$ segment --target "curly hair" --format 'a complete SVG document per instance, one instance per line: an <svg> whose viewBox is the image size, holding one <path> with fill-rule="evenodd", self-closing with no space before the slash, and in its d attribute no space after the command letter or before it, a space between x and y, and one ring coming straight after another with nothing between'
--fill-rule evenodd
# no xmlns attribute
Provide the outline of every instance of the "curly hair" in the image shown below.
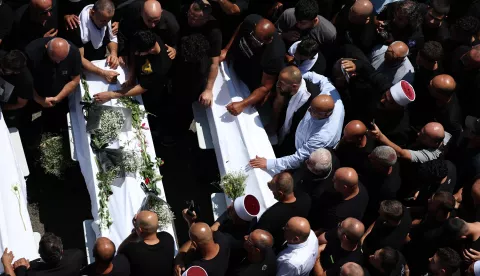
<svg viewBox="0 0 480 276"><path fill-rule="evenodd" d="M206 38L203 34L197 33L198 34L193 34L182 38L181 43L181 54L187 62L198 62L202 60L206 56L208 51L210 48L210 44Z"/></svg>
<svg viewBox="0 0 480 276"><path fill-rule="evenodd" d="M454 30L462 32L470 36L476 35L479 32L480 28L480 22L476 17L470 16L463 16L456 21L453 26Z"/></svg>
<svg viewBox="0 0 480 276"><path fill-rule="evenodd" d="M423 181L439 183L440 181L448 175L448 168L447 163L445 160L439 159L435 159L437 160L433 160L420 164L420 165L418 169L418 173L419 179L423 180Z"/></svg>
<svg viewBox="0 0 480 276"><path fill-rule="evenodd" d="M51 264L55 264L59 263L62 257L63 253L63 245L62 241L59 237L52 233L46 232L42 237L39 244L39 255L46 263Z"/></svg>
<svg viewBox="0 0 480 276"><path fill-rule="evenodd" d="M421 27L423 21L423 17L420 9L420 5L416 2L409 0L404 0L406 1L399 2L399 3L395 10L398 15L408 18L409 25L412 30L419 29L417 28Z"/></svg>
<svg viewBox="0 0 480 276"><path fill-rule="evenodd" d="M423 48L419 51L420 56L424 59L430 62L435 62L440 61L443 59L444 53L442 45L439 42L435 41L429 41L424 44Z"/></svg>
<svg viewBox="0 0 480 276"><path fill-rule="evenodd" d="M154 47L156 42L157 42L157 39L155 35L152 31L148 30L140 30L135 33L133 39L134 48L135 50L140 52L144 52L148 51Z"/></svg>
<svg viewBox="0 0 480 276"><path fill-rule="evenodd" d="M460 256L454 249L447 247L443 248L439 248L436 253L437 256L440 264L447 272L453 272L457 270L463 262L461 257Z"/></svg>
<svg viewBox="0 0 480 276"><path fill-rule="evenodd" d="M317 17L319 9L317 1L313 0L300 0L295 6L294 14L297 22L299 21L308 20L313 20Z"/></svg>

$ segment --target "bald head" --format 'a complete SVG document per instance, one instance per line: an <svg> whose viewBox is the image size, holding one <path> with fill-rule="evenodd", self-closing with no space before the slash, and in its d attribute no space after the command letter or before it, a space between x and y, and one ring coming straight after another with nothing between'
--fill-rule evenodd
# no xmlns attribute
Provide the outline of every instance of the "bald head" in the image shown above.
<svg viewBox="0 0 480 276"><path fill-rule="evenodd" d="M333 111L335 105L332 97L328 95L317 95L312 101L310 105L310 113L313 118L318 119L324 119L330 116Z"/></svg>
<svg viewBox="0 0 480 276"><path fill-rule="evenodd" d="M467 57L464 61L465 65L471 68L476 68L480 67L480 47L478 46L474 47L466 54L466 56Z"/></svg>
<svg viewBox="0 0 480 276"><path fill-rule="evenodd" d="M353 262L349 262L343 265L342 266L340 272L340 276L365 276L363 268L358 264Z"/></svg>
<svg viewBox="0 0 480 276"><path fill-rule="evenodd" d="M190 239L196 243L196 244L201 245L207 244L211 242L213 242L213 237L212 232L208 224L204 223L196 223L191 226L191 227L189 231Z"/></svg>
<svg viewBox="0 0 480 276"><path fill-rule="evenodd" d="M148 211L142 211L137 214L136 222L136 226L140 228L143 234L144 233L149 234L156 233L158 228L158 217L154 212Z"/></svg>
<svg viewBox="0 0 480 276"><path fill-rule="evenodd" d="M260 229L257 229L250 233L250 238L254 245L256 247L263 251L273 246L273 236L268 232L264 230Z"/></svg>
<svg viewBox="0 0 480 276"><path fill-rule="evenodd" d="M281 71L279 75L279 79L289 84L300 84L302 80L302 75L300 70L295 66L287 66Z"/></svg>
<svg viewBox="0 0 480 276"><path fill-rule="evenodd" d="M50 59L56 63L59 63L65 59L68 55L70 49L70 45L69 44L65 39L59 38L54 38L47 43L47 51L50 58Z"/></svg>
<svg viewBox="0 0 480 276"><path fill-rule="evenodd" d="M160 17L162 12L161 3L156 0L148 0L144 2L143 11L145 15L151 18Z"/></svg>
<svg viewBox="0 0 480 276"><path fill-rule="evenodd" d="M276 186L276 190L282 192L287 195L293 193L294 185L294 183L293 178L291 174L287 172L283 172L273 176L272 182L274 182Z"/></svg>
<svg viewBox="0 0 480 276"><path fill-rule="evenodd" d="M109 239L105 237L101 237L96 240L93 250L94 258L95 256L95 261L100 263L107 264L111 262L115 254L116 250L114 243Z"/></svg>
<svg viewBox="0 0 480 276"><path fill-rule="evenodd" d="M52 0L30 0L30 5L34 7L34 8L42 11L46 10L51 7L52 7Z"/></svg>
<svg viewBox="0 0 480 276"><path fill-rule="evenodd" d="M265 43L268 43L272 41L274 33L276 32L276 28L272 22L266 19L261 19L257 24L255 27L255 32L254 30L255 37Z"/></svg>
<svg viewBox="0 0 480 276"><path fill-rule="evenodd" d="M292 217L287 223L287 225L288 231L299 238L301 242L303 242L307 240L310 233L310 225L307 219L300 217Z"/></svg>
<svg viewBox="0 0 480 276"><path fill-rule="evenodd" d="M404 42L400 41L395 41L389 46L395 54L398 58L399 57L403 58L407 56L409 52L409 48Z"/></svg>
<svg viewBox="0 0 480 276"><path fill-rule="evenodd" d="M357 187L358 185L358 175L354 168L344 167L336 170L334 178L334 182L335 186L339 185L344 186L351 188Z"/></svg>
<svg viewBox="0 0 480 276"><path fill-rule="evenodd" d="M357 120L352 120L345 126L344 131L344 139L348 141L348 142L352 142L356 141L360 138L361 138L366 134L367 130L366 126L361 121Z"/></svg>
<svg viewBox="0 0 480 276"><path fill-rule="evenodd" d="M440 123L434 122L429 122L431 123L426 124L424 128L425 135L429 138L436 141L440 141L441 142L443 140L445 136L445 132L443 127Z"/></svg>
<svg viewBox="0 0 480 276"><path fill-rule="evenodd" d="M431 88L430 92L433 97L437 99L450 99L450 98L454 92L456 87L456 83L454 79L454 78L449 75L445 74L444 74L436 76L432 79L430 84Z"/></svg>
<svg viewBox="0 0 480 276"><path fill-rule="evenodd" d="M347 239L353 243L360 241L360 240L363 235L365 231L365 228L363 223L357 219L353 218L346 218L341 224L341 229L343 233L344 234L349 238Z"/></svg>
<svg viewBox="0 0 480 276"><path fill-rule="evenodd" d="M357 0L352 6L350 11L356 15L366 17L372 14L373 10L373 6L370 0Z"/></svg>

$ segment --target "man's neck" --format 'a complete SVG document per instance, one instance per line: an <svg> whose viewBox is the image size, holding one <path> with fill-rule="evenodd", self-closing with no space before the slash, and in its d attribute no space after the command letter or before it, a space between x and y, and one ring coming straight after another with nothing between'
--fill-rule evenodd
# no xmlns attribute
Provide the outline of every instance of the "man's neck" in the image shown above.
<svg viewBox="0 0 480 276"><path fill-rule="evenodd" d="M96 274L105 275L105 274L109 274L113 269L113 265L112 263L106 264L100 264L96 263L96 267L95 270Z"/></svg>
<svg viewBox="0 0 480 276"><path fill-rule="evenodd" d="M289 195L286 195L284 199L283 198L282 203L292 203L296 201L296 198L294 194L293 193Z"/></svg>
<svg viewBox="0 0 480 276"><path fill-rule="evenodd" d="M200 248L201 256L202 254L203 259L208 260L210 260L216 257L219 252L220 248L219 244L216 243L212 241L211 243L207 244Z"/></svg>
<svg viewBox="0 0 480 276"><path fill-rule="evenodd" d="M344 195L344 200L349 200L353 198L358 195L359 191L359 190L358 186L352 193L348 195Z"/></svg>
<svg viewBox="0 0 480 276"><path fill-rule="evenodd" d="M148 245L154 245L159 243L160 241L157 237L156 233L153 233L149 235L144 238L143 241Z"/></svg>
<svg viewBox="0 0 480 276"><path fill-rule="evenodd" d="M347 251L348 251L352 252L356 250L358 245L356 244L351 245L351 244L344 242L341 243L341 248Z"/></svg>
<svg viewBox="0 0 480 276"><path fill-rule="evenodd" d="M480 237L480 222L476 222L472 223L467 223L469 229L466 235L467 236L473 241L475 241L479 239Z"/></svg>
<svg viewBox="0 0 480 276"><path fill-rule="evenodd" d="M262 262L265 258L265 254L264 253L260 253L256 254L257 253L252 253L247 255L247 259L248 259L250 263L258 263Z"/></svg>

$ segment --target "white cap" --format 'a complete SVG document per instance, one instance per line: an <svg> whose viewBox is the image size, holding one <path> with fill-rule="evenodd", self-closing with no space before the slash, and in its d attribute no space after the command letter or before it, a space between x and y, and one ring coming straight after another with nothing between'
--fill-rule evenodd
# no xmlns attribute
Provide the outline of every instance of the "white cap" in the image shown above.
<svg viewBox="0 0 480 276"><path fill-rule="evenodd" d="M247 195L236 198L234 202L234 207L235 211L239 218L245 221L250 221L257 216L260 210L260 205L258 200L255 196L251 195Z"/></svg>
<svg viewBox="0 0 480 276"><path fill-rule="evenodd" d="M402 80L390 88L390 92L392 96L392 97L397 104L404 107L415 100L416 97L414 89L407 81Z"/></svg>
<svg viewBox="0 0 480 276"><path fill-rule="evenodd" d="M201 267L199 266L192 266L186 270L182 275L183 276L208 276L207 272Z"/></svg>
<svg viewBox="0 0 480 276"><path fill-rule="evenodd" d="M476 261L474 264L474 275L476 276L480 276L480 261Z"/></svg>

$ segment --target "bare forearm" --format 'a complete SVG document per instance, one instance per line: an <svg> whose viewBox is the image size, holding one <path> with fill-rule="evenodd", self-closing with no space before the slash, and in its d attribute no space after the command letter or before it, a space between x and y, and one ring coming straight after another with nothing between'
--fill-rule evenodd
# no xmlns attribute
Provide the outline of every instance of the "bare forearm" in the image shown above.
<svg viewBox="0 0 480 276"><path fill-rule="evenodd" d="M241 12L239 7L237 5L232 3L228 0L218 0L218 2L224 12L229 15L235 15L240 13Z"/></svg>
<svg viewBox="0 0 480 276"><path fill-rule="evenodd" d="M96 66L90 61L83 57L82 58L82 67L87 71L97 75L102 75L102 69Z"/></svg>
<svg viewBox="0 0 480 276"><path fill-rule="evenodd" d="M373 222L369 227L362 237L361 239L361 243L362 245L365 239L372 230L375 224L375 222Z"/></svg>
<svg viewBox="0 0 480 276"><path fill-rule="evenodd" d="M108 49L110 53L110 55L114 56L118 56L118 44L114 42L110 42L107 46Z"/></svg>
<svg viewBox="0 0 480 276"><path fill-rule="evenodd" d="M25 100L19 101L17 99L17 103L13 104L6 104L2 106L2 110L6 111L11 110L15 110L20 109L24 107L28 101L29 100Z"/></svg>
<svg viewBox="0 0 480 276"><path fill-rule="evenodd" d="M218 62L213 62L210 67L210 69L208 77L206 86L206 90L212 90L218 73L218 67L219 69Z"/></svg>
<svg viewBox="0 0 480 276"><path fill-rule="evenodd" d="M397 154L398 157L406 159L411 159L411 156L408 150L404 149L392 142L382 133L380 137L379 141L385 145L390 147L394 149Z"/></svg>
<svg viewBox="0 0 480 276"><path fill-rule="evenodd" d="M243 102L245 105L246 106L250 106L255 105L259 103L263 102L263 101L265 97L268 93L269 89L263 85L253 91L250 96L243 100Z"/></svg>
<svg viewBox="0 0 480 276"><path fill-rule="evenodd" d="M235 31L231 38L229 42L224 49L228 51L231 47L233 43L233 42L238 34L240 29L242 25L243 24L240 24Z"/></svg>
<svg viewBox="0 0 480 276"><path fill-rule="evenodd" d="M326 273L320 263L321 262L317 260L315 263L314 267L313 268L313 276L325 276L326 274Z"/></svg>
<svg viewBox="0 0 480 276"><path fill-rule="evenodd" d="M134 87L128 88L128 87L117 91L113 91L114 95L113 98L130 97L140 95L146 92L147 90L137 84L138 85L132 86Z"/></svg>
<svg viewBox="0 0 480 276"><path fill-rule="evenodd" d="M56 97L58 101L61 101L75 90L79 83L79 77L80 76L76 77L64 86L64 87Z"/></svg>
<svg viewBox="0 0 480 276"><path fill-rule="evenodd" d="M272 118L270 123L274 125L274 126L278 126L280 118L280 114L281 114L286 101L284 96L281 96L278 92L277 94L273 104L272 114L271 118Z"/></svg>

